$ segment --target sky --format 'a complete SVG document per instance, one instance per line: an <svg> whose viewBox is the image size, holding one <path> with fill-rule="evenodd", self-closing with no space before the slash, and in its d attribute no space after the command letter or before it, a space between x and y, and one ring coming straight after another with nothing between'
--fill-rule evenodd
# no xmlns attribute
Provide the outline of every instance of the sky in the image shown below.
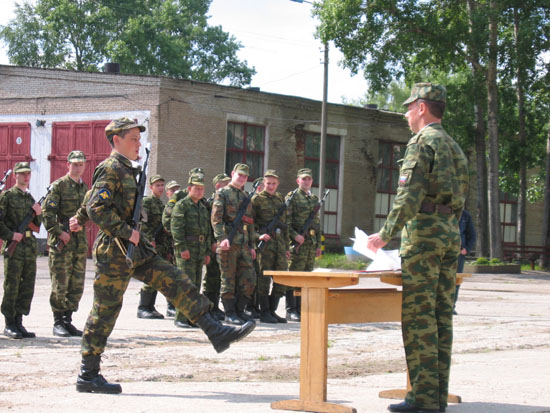
<svg viewBox="0 0 550 413"><path fill-rule="evenodd" d="M250 86L259 87L262 91L321 100L323 95L323 47L320 41L314 38L317 21L311 16L312 6L306 3L296 3L289 0L213 0L209 12L209 24L213 26L221 25L225 31L231 33L243 46L237 56L242 60L246 60L250 66L255 67L257 73L253 78ZM342 69L338 64L343 56L329 44L329 61L328 102L341 103L344 96L348 100L357 100L365 94L367 86L362 74L352 76L350 71ZM13 18L16 0L0 0L0 24L4 25ZM5 45L0 44L0 64L9 64Z"/></svg>

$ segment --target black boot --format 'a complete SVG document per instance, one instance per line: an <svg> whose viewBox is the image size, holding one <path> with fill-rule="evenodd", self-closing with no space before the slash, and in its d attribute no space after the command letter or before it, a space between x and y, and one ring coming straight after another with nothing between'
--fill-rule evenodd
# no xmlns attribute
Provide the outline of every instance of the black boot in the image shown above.
<svg viewBox="0 0 550 413"><path fill-rule="evenodd" d="M219 298L220 300L219 294L211 293L207 294L205 294L208 299L213 303L213 307L211 311L212 315L217 319L220 321L224 321L225 317L225 313L219 308Z"/></svg>
<svg viewBox="0 0 550 413"><path fill-rule="evenodd" d="M71 335L69 331L67 329L63 319L64 313L62 312L55 312L53 313L54 319L53 334L54 336L63 337L70 337Z"/></svg>
<svg viewBox="0 0 550 413"><path fill-rule="evenodd" d="M245 337L253 331L256 325L254 321L247 322L241 327L237 327L225 326L213 317L211 313L207 312L198 319L197 324L205 333L218 354L228 349L231 343L238 341Z"/></svg>
<svg viewBox="0 0 550 413"><path fill-rule="evenodd" d="M181 312L177 311L176 312L175 318L174 320L174 324L176 327L188 329L191 328L191 327L187 318Z"/></svg>
<svg viewBox="0 0 550 413"><path fill-rule="evenodd" d="M65 325L65 327L67 331L72 336L81 337L82 335L82 331L77 329L72 323L72 315L73 311L68 310L63 313L63 321Z"/></svg>
<svg viewBox="0 0 550 413"><path fill-rule="evenodd" d="M176 315L176 310L174 306L171 302L167 300L167 305L166 316L169 317L175 317Z"/></svg>
<svg viewBox="0 0 550 413"><path fill-rule="evenodd" d="M259 297L259 302L261 311L260 314L260 321L266 323L276 324L277 323L277 319L271 314L269 298L267 295L262 295L260 296Z"/></svg>
<svg viewBox="0 0 550 413"><path fill-rule="evenodd" d="M270 307L272 316L276 319L278 323L287 323L287 322L286 318L283 318L277 315L276 311L278 307L279 303L280 297L276 297L272 295L270 296L269 297Z"/></svg>
<svg viewBox="0 0 550 413"><path fill-rule="evenodd" d="M76 384L76 388L78 392L89 392L111 394L117 394L122 392L121 386L118 384L112 384L107 382L103 376L99 374L100 368L100 355L96 356L83 356L80 373L78 376Z"/></svg>
<svg viewBox="0 0 550 413"><path fill-rule="evenodd" d="M21 314L17 314L15 320L15 324L23 339L24 338L36 338L36 333L27 331L25 327L23 326L22 321L23 315Z"/></svg>
<svg viewBox="0 0 550 413"><path fill-rule="evenodd" d="M242 319L238 317L235 307L235 298L222 298L222 302L225 310L225 323L233 325L241 326L246 323Z"/></svg>
<svg viewBox="0 0 550 413"><path fill-rule="evenodd" d="M149 309L154 319L164 319L164 317L161 313L156 310L155 306L157 294L159 292L155 291L154 290L151 297Z"/></svg>
<svg viewBox="0 0 550 413"><path fill-rule="evenodd" d="M137 311L137 317L143 319L153 319L164 318L161 314L157 312L153 313L151 309L152 307L154 310L154 300L156 297L156 292L147 291L142 289L140 292L140 300Z"/></svg>
<svg viewBox="0 0 550 413"><path fill-rule="evenodd" d="M294 321L298 322L300 321L300 317L297 311L296 306L296 298L294 295L294 290L287 290L285 294L286 302L286 319L289 321Z"/></svg>
<svg viewBox="0 0 550 413"><path fill-rule="evenodd" d="M15 323L15 319L13 318L5 317L5 324L4 335L8 337L8 338L17 339L22 339L23 337L21 333L18 329Z"/></svg>
<svg viewBox="0 0 550 413"><path fill-rule="evenodd" d="M245 313L245 309L247 305L250 301L248 298L243 295L238 295L236 301L236 312L238 317L246 322L249 321L254 321L254 317L250 314Z"/></svg>

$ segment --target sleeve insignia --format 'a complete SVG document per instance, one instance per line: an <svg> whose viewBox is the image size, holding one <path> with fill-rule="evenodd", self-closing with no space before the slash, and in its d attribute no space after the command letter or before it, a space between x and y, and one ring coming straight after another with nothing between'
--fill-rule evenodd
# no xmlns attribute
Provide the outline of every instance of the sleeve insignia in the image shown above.
<svg viewBox="0 0 550 413"><path fill-rule="evenodd" d="M55 200L51 200L48 202L48 206L54 208L57 206L57 202Z"/></svg>
<svg viewBox="0 0 550 413"><path fill-rule="evenodd" d="M102 200L106 200L111 198L111 194L109 190L104 188L103 188L99 190L98 195Z"/></svg>

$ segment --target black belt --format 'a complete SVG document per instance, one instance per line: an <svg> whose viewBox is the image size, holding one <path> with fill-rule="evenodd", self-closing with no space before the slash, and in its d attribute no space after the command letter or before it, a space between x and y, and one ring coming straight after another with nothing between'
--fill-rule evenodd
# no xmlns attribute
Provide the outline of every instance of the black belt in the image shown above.
<svg viewBox="0 0 550 413"><path fill-rule="evenodd" d="M420 212L425 213L435 213L435 212L446 215L450 215L453 214L453 209L450 207L446 205L442 204L436 204L429 202L423 202L420 209Z"/></svg>
<svg viewBox="0 0 550 413"><path fill-rule="evenodd" d="M202 235L186 235L185 238L185 240L189 241L204 242L206 238L206 236Z"/></svg>

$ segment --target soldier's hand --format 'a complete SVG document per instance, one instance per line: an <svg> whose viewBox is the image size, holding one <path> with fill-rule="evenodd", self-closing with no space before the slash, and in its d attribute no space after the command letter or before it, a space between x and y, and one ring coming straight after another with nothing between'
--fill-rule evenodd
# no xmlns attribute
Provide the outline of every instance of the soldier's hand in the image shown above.
<svg viewBox="0 0 550 413"><path fill-rule="evenodd" d="M300 245L302 245L304 243L305 239L302 235L299 234L294 238L296 242Z"/></svg>
<svg viewBox="0 0 550 413"><path fill-rule="evenodd" d="M271 239L270 235L266 233L266 234L261 235L259 238L261 241L267 242Z"/></svg>
<svg viewBox="0 0 550 413"><path fill-rule="evenodd" d="M132 230L132 233L129 239L129 241L133 243L133 244L137 246L139 243L140 237L140 233L136 230Z"/></svg>
<svg viewBox="0 0 550 413"><path fill-rule="evenodd" d="M378 234L378 233L369 236L367 242L367 248L375 252L379 249L387 245L387 242L383 241Z"/></svg>
<svg viewBox="0 0 550 413"><path fill-rule="evenodd" d="M462 248L460 252L462 256L463 255L467 255L468 251L464 248Z"/></svg>
<svg viewBox="0 0 550 413"><path fill-rule="evenodd" d="M322 250L319 248L317 248L316 251L316 255L314 256L319 257L322 255Z"/></svg>
<svg viewBox="0 0 550 413"><path fill-rule="evenodd" d="M70 234L64 231L59 235L59 239L63 242L63 244L67 245L70 240Z"/></svg>
<svg viewBox="0 0 550 413"><path fill-rule="evenodd" d="M286 253L286 259L289 260L290 258L290 254L291 256L290 250L287 250Z"/></svg>
<svg viewBox="0 0 550 413"><path fill-rule="evenodd" d="M205 265L209 265L209 264L211 260L210 256L208 255L206 255L205 258Z"/></svg>
<svg viewBox="0 0 550 413"><path fill-rule="evenodd" d="M181 258L185 260L189 260L190 258L190 254L189 250L184 250L186 251L181 252Z"/></svg>
<svg viewBox="0 0 550 413"><path fill-rule="evenodd" d="M218 245L217 243L213 243L211 246L211 249L213 253L215 253Z"/></svg>
<svg viewBox="0 0 550 413"><path fill-rule="evenodd" d="M23 234L21 233L17 233L16 231L13 235L13 236L12 240L18 242L20 242L23 238Z"/></svg>
<svg viewBox="0 0 550 413"><path fill-rule="evenodd" d="M69 228L71 232L78 232L82 230L83 228L79 223L77 218L75 217L71 217L69 220Z"/></svg>
<svg viewBox="0 0 550 413"><path fill-rule="evenodd" d="M219 245L222 251L226 251L230 249L230 243L228 239L224 239Z"/></svg>
<svg viewBox="0 0 550 413"><path fill-rule="evenodd" d="M35 203L32 207L33 211L34 211L36 216L38 216L42 214L42 209L40 205L41 204Z"/></svg>
<svg viewBox="0 0 550 413"><path fill-rule="evenodd" d="M253 260L257 259L256 258L256 250L253 248L251 248L250 251L252 259Z"/></svg>

